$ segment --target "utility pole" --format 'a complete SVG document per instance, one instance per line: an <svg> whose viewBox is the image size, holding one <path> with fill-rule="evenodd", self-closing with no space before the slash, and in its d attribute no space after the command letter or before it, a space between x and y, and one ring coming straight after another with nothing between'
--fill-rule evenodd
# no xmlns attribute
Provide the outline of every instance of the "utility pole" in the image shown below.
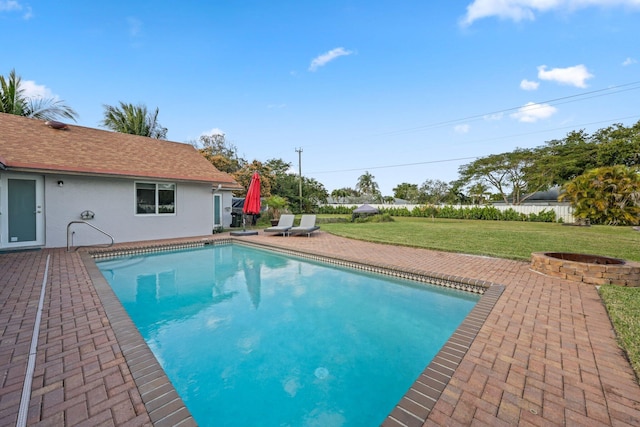
<svg viewBox="0 0 640 427"><path fill-rule="evenodd" d="M302 148L299 148L294 150L298 153L299 159L299 189L300 209L301 213L303 213L302 189L302 177L301 160Z"/></svg>

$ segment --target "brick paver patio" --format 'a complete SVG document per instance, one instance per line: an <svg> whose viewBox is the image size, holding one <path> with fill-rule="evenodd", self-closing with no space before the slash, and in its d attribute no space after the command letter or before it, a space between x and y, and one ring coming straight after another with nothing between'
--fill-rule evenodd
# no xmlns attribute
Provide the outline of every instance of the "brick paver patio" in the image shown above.
<svg viewBox="0 0 640 427"><path fill-rule="evenodd" d="M506 285L504 290L424 422L411 415L411 399L404 398L385 422L386 426L415 425L541 426L554 425L640 425L640 388L626 358L616 343L613 329L595 287L547 277L529 270L529 263L360 242L317 232L311 237L249 236L236 238L243 241L356 262L403 269L430 275L448 275ZM58 249L0 254L0 426L16 425L41 287L48 257L49 267L27 418L27 425L107 425L124 426L147 425L190 425L194 423L123 310L101 278L89 255ZM227 232L206 239L230 238Z"/></svg>

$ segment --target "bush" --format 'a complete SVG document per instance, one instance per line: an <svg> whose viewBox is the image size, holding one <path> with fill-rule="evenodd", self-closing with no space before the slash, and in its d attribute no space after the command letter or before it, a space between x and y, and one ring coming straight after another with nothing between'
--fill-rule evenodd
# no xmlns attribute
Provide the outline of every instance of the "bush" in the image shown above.
<svg viewBox="0 0 640 427"><path fill-rule="evenodd" d="M366 223L371 222L375 223L386 222L393 222L394 220L389 213L385 213L381 214L372 215L364 216L358 216L354 217L353 222L358 223Z"/></svg>
<svg viewBox="0 0 640 427"><path fill-rule="evenodd" d="M532 213L528 214L520 213L511 208L502 211L491 205L485 206L459 207L450 205L446 206L423 205L414 207L410 212L406 207L384 207L379 209L381 215L390 217L417 217L451 219L468 219L498 221L518 221L541 222L556 222L556 214L553 210L548 211L544 210L539 213ZM327 214L351 214L356 207L350 207L342 206L338 207L328 206L323 206L318 209L318 213ZM368 222L371 220L354 218L353 222Z"/></svg>
<svg viewBox="0 0 640 427"><path fill-rule="evenodd" d="M317 207L316 213L321 214L342 214L342 215L346 214L351 215L353 211L358 206L336 206L325 205Z"/></svg>

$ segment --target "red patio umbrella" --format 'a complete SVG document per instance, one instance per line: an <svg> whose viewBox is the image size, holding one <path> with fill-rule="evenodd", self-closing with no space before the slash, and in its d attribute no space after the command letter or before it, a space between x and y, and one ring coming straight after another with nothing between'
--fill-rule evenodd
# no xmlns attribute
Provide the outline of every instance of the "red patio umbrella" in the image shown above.
<svg viewBox="0 0 640 427"><path fill-rule="evenodd" d="M260 176L258 172L254 172L246 195L243 207L243 226L244 224L244 215L247 214L256 215L260 213L261 202L260 197Z"/></svg>

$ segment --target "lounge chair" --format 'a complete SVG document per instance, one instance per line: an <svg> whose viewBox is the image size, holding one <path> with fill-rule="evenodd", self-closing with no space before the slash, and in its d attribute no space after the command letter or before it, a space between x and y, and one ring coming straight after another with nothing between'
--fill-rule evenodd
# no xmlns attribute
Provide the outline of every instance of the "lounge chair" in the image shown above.
<svg viewBox="0 0 640 427"><path fill-rule="evenodd" d="M315 231L319 229L320 227L316 225L316 215L310 215L302 215L301 221L299 226L293 227L289 230L289 234L307 234L307 238Z"/></svg>
<svg viewBox="0 0 640 427"><path fill-rule="evenodd" d="M279 220L278 225L270 227L264 230L264 232L269 233L281 234L284 236L288 235L289 231L293 226L295 216L292 214L282 214Z"/></svg>

